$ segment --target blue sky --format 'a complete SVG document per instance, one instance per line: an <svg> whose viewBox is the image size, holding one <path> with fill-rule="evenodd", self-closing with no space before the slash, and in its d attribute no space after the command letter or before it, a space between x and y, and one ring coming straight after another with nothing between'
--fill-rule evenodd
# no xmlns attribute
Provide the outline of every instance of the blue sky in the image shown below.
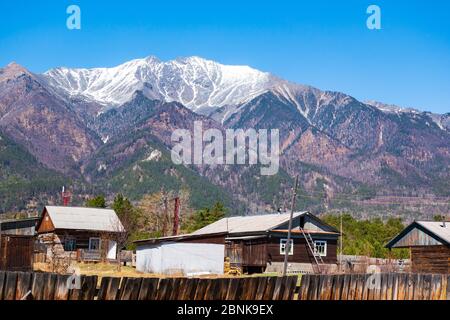
<svg viewBox="0 0 450 320"><path fill-rule="evenodd" d="M450 1L357 0L333 1L318 0L302 1L234 1L150 1L129 0L125 1L79 0L30 1L26 0L5 1L0 2L0 66L15 61L35 72L41 72L56 66L81 67L113 66L131 59L154 55L163 60L195 55L227 64L242 64L275 74L286 79L328 90L342 91L362 100L372 99L439 113L450 112ZM82 13L82 30L68 30L66 26L66 8L72 4L80 5ZM371 3L381 7L382 30L369 30L366 26L366 9Z"/></svg>

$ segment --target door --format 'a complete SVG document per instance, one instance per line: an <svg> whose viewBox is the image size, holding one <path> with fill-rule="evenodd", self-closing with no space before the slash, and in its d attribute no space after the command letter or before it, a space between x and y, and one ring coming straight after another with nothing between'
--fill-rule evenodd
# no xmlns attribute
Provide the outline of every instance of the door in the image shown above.
<svg viewBox="0 0 450 320"><path fill-rule="evenodd" d="M230 262L232 266L236 266L241 267L242 261L242 251L243 247L242 246L242 242L239 242L231 241L227 243L226 248L226 256L230 258Z"/></svg>
<svg viewBox="0 0 450 320"><path fill-rule="evenodd" d="M112 260L116 260L117 254L117 243L115 241L111 240L109 240L108 244L108 248L107 259Z"/></svg>

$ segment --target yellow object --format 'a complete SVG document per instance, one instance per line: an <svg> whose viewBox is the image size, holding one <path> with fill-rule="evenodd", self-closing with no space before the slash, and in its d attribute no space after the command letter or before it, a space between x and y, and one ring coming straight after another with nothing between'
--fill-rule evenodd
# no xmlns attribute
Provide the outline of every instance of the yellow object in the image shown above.
<svg viewBox="0 0 450 320"><path fill-rule="evenodd" d="M240 276L242 273L240 269L240 268L232 266L231 267L230 258L228 257L225 258L224 267L224 273L230 275Z"/></svg>

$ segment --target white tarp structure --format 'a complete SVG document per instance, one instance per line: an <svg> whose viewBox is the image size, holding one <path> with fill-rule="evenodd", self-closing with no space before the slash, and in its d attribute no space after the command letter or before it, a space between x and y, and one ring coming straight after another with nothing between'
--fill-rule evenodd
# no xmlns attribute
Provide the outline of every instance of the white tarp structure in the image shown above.
<svg viewBox="0 0 450 320"><path fill-rule="evenodd" d="M224 274L224 245L216 244L192 243L171 243L147 244L138 246L136 253L136 269L141 272L163 274L181 274L189 276L191 275L212 274Z"/></svg>

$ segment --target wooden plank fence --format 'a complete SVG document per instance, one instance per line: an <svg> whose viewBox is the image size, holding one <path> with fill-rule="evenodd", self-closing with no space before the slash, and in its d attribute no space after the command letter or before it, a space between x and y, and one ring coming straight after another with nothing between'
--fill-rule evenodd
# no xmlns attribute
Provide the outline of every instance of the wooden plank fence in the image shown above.
<svg viewBox="0 0 450 320"><path fill-rule="evenodd" d="M0 272L0 300L256 300L292 300L296 289L298 276L280 277L223 278L214 279L176 278L123 278L103 277L98 288L98 276L81 276L79 289L70 289L68 285L69 276L49 273L7 272Z"/></svg>
<svg viewBox="0 0 450 320"><path fill-rule="evenodd" d="M332 275L303 275L298 292L298 300L450 300L450 275L433 274L391 273L382 273L378 274L354 274Z"/></svg>
<svg viewBox="0 0 450 320"><path fill-rule="evenodd" d="M97 276L81 276L78 289L71 289L68 285L69 276L49 273L9 272L0 271L0 300L263 300L421 300L450 300L450 275L432 274L382 273L376 278L368 274L312 275L303 275L298 287L298 276L278 277L219 278L215 279L199 278L125 278L103 277L100 282Z"/></svg>

